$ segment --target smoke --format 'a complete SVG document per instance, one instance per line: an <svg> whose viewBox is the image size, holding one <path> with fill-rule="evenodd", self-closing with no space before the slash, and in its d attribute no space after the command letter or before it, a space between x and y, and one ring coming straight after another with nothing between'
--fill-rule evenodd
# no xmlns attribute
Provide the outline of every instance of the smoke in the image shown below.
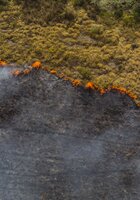
<svg viewBox="0 0 140 200"><path fill-rule="evenodd" d="M6 67L8 68L4 67L1 67L3 68L0 68L0 82L3 80L8 79L11 75L11 68Z"/></svg>
<svg viewBox="0 0 140 200"><path fill-rule="evenodd" d="M14 78L13 80L12 71L16 69L17 68L11 67L5 66L7 67L0 67L0 100L3 102L9 98L13 93L14 95L14 92L18 90L18 86L15 87L15 84L16 82Z"/></svg>
<svg viewBox="0 0 140 200"><path fill-rule="evenodd" d="M101 173L98 171L103 170L99 166L104 157L103 153L104 149L103 143L102 141L94 140L90 140L71 138L69 138L69 140L60 136L57 139L57 146L59 143L59 149L61 149L61 156L63 157L64 169L64 170L67 175L65 178L66 187L70 188L69 189L69 194L73 200L76 197L80 199L88 199L88 195L94 196L92 195L93 189L93 183L95 179L96 181L97 175L95 174Z"/></svg>

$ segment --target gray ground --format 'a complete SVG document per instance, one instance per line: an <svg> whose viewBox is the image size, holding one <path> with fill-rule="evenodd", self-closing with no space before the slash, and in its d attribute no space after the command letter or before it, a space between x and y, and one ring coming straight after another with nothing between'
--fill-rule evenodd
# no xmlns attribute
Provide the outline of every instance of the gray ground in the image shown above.
<svg viewBox="0 0 140 200"><path fill-rule="evenodd" d="M8 75L9 68L0 70L0 200L140 200L140 110L134 104L129 97L114 92L101 96L97 93L92 91L86 91L82 88L75 88L69 83L59 79L42 71L35 71L28 76L15 78Z"/></svg>

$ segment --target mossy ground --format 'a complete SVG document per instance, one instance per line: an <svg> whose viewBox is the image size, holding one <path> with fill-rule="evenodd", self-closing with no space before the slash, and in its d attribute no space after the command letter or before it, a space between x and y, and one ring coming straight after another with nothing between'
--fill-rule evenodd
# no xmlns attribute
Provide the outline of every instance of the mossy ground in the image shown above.
<svg viewBox="0 0 140 200"><path fill-rule="evenodd" d="M11 3L2 11L0 11L0 58L5 60L10 63L26 64L39 59L43 64L49 68L62 72L68 76L76 79L80 79L84 84L88 81L92 81L100 87L105 88L112 84L120 87L124 87L138 96L137 102L140 103L140 25L128 27L121 21L116 21L110 18L104 20L104 17L100 17L95 21L89 18L84 10L80 9L73 11L76 16L74 21L70 23L54 23L46 26L33 23L27 24L23 17L23 12L20 6L11 1Z"/></svg>

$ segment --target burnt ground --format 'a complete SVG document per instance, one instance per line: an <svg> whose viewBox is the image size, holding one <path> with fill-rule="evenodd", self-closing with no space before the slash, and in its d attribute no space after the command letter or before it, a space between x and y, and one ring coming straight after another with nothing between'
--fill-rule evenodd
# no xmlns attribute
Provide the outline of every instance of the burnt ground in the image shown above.
<svg viewBox="0 0 140 200"><path fill-rule="evenodd" d="M113 92L100 96L96 91L85 91L82 87L74 88L71 84L60 79L43 71L39 70L33 72L29 75L22 77L15 77L9 76L4 72L0 77L0 200L140 200L140 111L128 96Z"/></svg>

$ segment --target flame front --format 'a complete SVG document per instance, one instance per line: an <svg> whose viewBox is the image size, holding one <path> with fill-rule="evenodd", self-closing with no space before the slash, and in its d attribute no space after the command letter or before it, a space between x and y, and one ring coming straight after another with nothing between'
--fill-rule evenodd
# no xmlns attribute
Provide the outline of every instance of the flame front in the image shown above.
<svg viewBox="0 0 140 200"><path fill-rule="evenodd" d="M21 71L20 70L16 70L12 72L12 75L16 76L16 77L20 75L21 73Z"/></svg>
<svg viewBox="0 0 140 200"><path fill-rule="evenodd" d="M87 89L95 89L95 87L93 82L88 82L85 87Z"/></svg>
<svg viewBox="0 0 140 200"><path fill-rule="evenodd" d="M40 61L35 61L37 62L34 62L31 66L34 68L38 69L42 67L42 65Z"/></svg>
<svg viewBox="0 0 140 200"><path fill-rule="evenodd" d="M72 81L73 86L78 86L82 85L80 80L76 79Z"/></svg>
<svg viewBox="0 0 140 200"><path fill-rule="evenodd" d="M23 71L19 70L16 70L12 71L12 75L16 77L20 75L27 75L33 70L31 69L33 68L38 69L40 69L41 68L50 73L60 78L63 78L63 80L68 81L69 81L73 84L71 85L78 87L78 86L82 86L82 84L81 80L77 79L73 80L73 79L64 75L64 73L58 74L56 70L50 70L46 67L42 68L42 64L41 63L40 61L37 61L32 64L30 69L24 69ZM130 91L123 87L115 86L116 85L106 88L108 89L100 88L97 86L92 82L88 82L85 86L85 89L89 89L96 90L102 95L108 92L115 90L122 94L128 95L131 99L135 100L138 99L138 96ZM0 61L0 67L4 67L8 64L5 61L1 60ZM140 108L140 103L138 103L137 104ZM11 65L10 65L8 66L13 66Z"/></svg>
<svg viewBox="0 0 140 200"><path fill-rule="evenodd" d="M0 67L2 67L6 65L7 63L4 61L0 60Z"/></svg>

